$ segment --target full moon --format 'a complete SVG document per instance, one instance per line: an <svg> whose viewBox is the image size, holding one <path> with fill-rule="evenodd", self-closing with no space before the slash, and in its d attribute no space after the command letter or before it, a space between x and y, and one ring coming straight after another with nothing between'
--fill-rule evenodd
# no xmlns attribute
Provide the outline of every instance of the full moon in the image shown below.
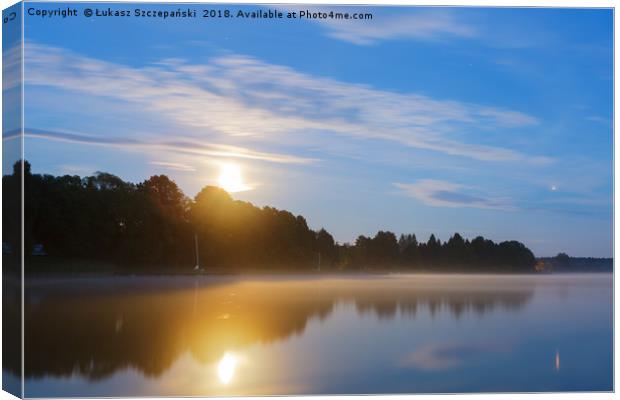
<svg viewBox="0 0 620 400"><path fill-rule="evenodd" d="M218 180L218 183L220 187L230 193L245 191L251 189L243 181L240 166L233 164L223 164L220 168L220 172Z"/></svg>
<svg viewBox="0 0 620 400"><path fill-rule="evenodd" d="M231 381L234 375L237 362L236 357L230 353L226 353L219 362L217 370L218 370L218 377L222 383L227 384Z"/></svg>

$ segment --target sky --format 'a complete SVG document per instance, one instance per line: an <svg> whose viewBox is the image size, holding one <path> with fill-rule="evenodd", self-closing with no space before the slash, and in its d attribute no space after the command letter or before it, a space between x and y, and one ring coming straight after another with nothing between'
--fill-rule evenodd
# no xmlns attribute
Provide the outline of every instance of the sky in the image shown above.
<svg viewBox="0 0 620 400"><path fill-rule="evenodd" d="M520 240L541 257L564 252L574 256L612 257L613 203L613 15L610 9L466 8L288 6L280 11L325 11L372 12L372 20L340 20L209 18L182 19L83 17L84 8L109 8L93 4L70 4L80 16L62 19L25 15L25 155L35 173L87 175L104 170L136 184L155 174L168 174L190 198L206 185L217 185L222 169L235 167L244 189L231 195L259 206L269 205L303 215L312 229L326 228L340 242L352 242L359 234L373 235L379 230L416 234L424 242L431 233L446 241L455 231L470 239L482 235L496 241ZM254 11L260 6L209 6L209 10ZM173 10L187 6L139 4L142 9ZM25 8L56 9L64 4L29 3ZM110 9L131 10L137 6L117 4Z"/></svg>

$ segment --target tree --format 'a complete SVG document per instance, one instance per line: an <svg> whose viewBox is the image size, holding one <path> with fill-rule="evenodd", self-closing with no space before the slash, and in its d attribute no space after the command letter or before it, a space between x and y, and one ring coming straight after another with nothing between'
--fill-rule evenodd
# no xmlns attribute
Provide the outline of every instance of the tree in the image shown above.
<svg viewBox="0 0 620 400"><path fill-rule="evenodd" d="M399 249L398 242L394 233L387 231L379 231L374 238L370 240L369 247L369 259L372 264L376 265L393 267L397 261L399 253Z"/></svg>
<svg viewBox="0 0 620 400"><path fill-rule="evenodd" d="M158 175L151 177L138 185L136 194L142 207L136 211L143 214L133 233L136 242L141 242L138 248L150 250L140 255L141 259L157 263L163 263L178 266L192 260L194 255L193 240L193 233L190 227L188 217L189 201L174 182L164 175Z"/></svg>
<svg viewBox="0 0 620 400"><path fill-rule="evenodd" d="M448 241L445 245L445 257L446 261L452 265L458 265L469 264L470 258L470 250L468 246L463 238L459 233L455 233Z"/></svg>
<svg viewBox="0 0 620 400"><path fill-rule="evenodd" d="M555 258L558 264L565 267L566 265L567 267L570 263L570 257L565 253L562 252L558 254L557 255Z"/></svg>
<svg viewBox="0 0 620 400"><path fill-rule="evenodd" d="M535 264L536 260L532 252L520 242L516 241L506 241L499 244L497 251L498 263L515 269L518 267L528 266L531 270Z"/></svg>
<svg viewBox="0 0 620 400"><path fill-rule="evenodd" d="M437 240L434 234L431 234L426 244L423 249L423 262L428 265L435 265L439 264L441 257L441 241Z"/></svg>
<svg viewBox="0 0 620 400"><path fill-rule="evenodd" d="M420 255L419 246L415 234L409 234L407 235L401 235L399 241L399 245L401 256L401 261L403 265L409 266L413 266L418 264Z"/></svg>
<svg viewBox="0 0 620 400"><path fill-rule="evenodd" d="M335 242L331 234L330 234L322 227L316 234L316 249L320 256L321 262L321 266L330 265L335 261L336 253Z"/></svg>

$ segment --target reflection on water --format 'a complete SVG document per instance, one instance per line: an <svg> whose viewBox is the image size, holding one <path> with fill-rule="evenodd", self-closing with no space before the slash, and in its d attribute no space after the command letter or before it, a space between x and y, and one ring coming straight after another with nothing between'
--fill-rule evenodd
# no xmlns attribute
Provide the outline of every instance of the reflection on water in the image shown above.
<svg viewBox="0 0 620 400"><path fill-rule="evenodd" d="M218 374L219 378L222 383L227 384L230 382L234 375L237 362L236 358L233 354L226 352L218 364Z"/></svg>
<svg viewBox="0 0 620 400"><path fill-rule="evenodd" d="M33 281L27 285L25 303L25 370L27 395L140 395L279 394L561 390L566 389L611 390L611 275L572 276L396 275L391 276L314 278L304 277L234 278L212 277L79 279L66 281ZM573 355L573 363L560 371L559 346ZM555 355L555 368L544 369L545 353Z"/></svg>

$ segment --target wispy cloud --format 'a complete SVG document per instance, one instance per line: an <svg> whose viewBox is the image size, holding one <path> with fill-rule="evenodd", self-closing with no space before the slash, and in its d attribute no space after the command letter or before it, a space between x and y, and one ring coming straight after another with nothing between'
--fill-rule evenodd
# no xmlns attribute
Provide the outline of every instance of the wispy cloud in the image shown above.
<svg viewBox="0 0 620 400"><path fill-rule="evenodd" d="M364 13L371 12L374 17L362 19L316 19L312 20L325 28L328 36L358 45L371 45L381 41L390 40L409 39L431 41L440 41L455 38L472 38L477 36L478 32L475 26L466 23L457 18L453 13L445 9L409 10L404 12L400 10L398 14L387 14L379 8L367 8L363 10L357 10L353 7L346 7L296 6L292 5L285 8L289 10L306 10L310 12L337 13Z"/></svg>
<svg viewBox="0 0 620 400"><path fill-rule="evenodd" d="M161 161L150 161L149 164L157 166L176 171L189 172L197 171L196 170L196 168L186 164Z"/></svg>
<svg viewBox="0 0 620 400"><path fill-rule="evenodd" d="M17 46L10 46L7 48L3 49L3 68L2 87L3 91L15 88L20 86L22 81L21 67L22 55L22 45Z"/></svg>
<svg viewBox="0 0 620 400"><path fill-rule="evenodd" d="M600 117L602 116L591 115L593 116L589 116L585 118L590 121L595 122L611 127L612 125L612 121L610 118Z"/></svg>
<svg viewBox="0 0 620 400"><path fill-rule="evenodd" d="M176 154L182 153L192 155L218 157L251 159L279 163L293 163L300 164L309 163L316 160L306 158L272 153L258 152L241 147L177 139L178 140L144 141L136 139L94 136L72 133L26 129L24 133L26 137L42 138L90 145L107 146L113 146L126 149L159 150L167 151Z"/></svg>
<svg viewBox="0 0 620 400"><path fill-rule="evenodd" d="M465 207L486 209L509 210L515 210L514 206L510 204L509 200L502 198L495 198L484 196L478 193L472 187L455 183L440 180L428 179L423 179L413 183L395 183L394 185L403 190L405 194L422 202L427 205L441 207Z"/></svg>
<svg viewBox="0 0 620 400"><path fill-rule="evenodd" d="M82 165L67 164L63 164L58 166L58 170L63 174L76 175L90 175L99 169L98 168Z"/></svg>
<svg viewBox="0 0 620 400"><path fill-rule="evenodd" d="M26 53L28 68L26 79L27 85L40 85L105 97L139 105L144 110L167 118L184 129L174 133L186 151L192 151L192 147L206 139L229 143L243 140L244 146L265 145L278 146L284 144L294 146L307 143L314 133L329 133L357 138L391 141L408 147L486 161L516 161L532 163L550 162L548 157L529 155L504 147L473 143L467 137L481 131L508 134L509 130L537 124L538 118L518 111L469 103L438 99L413 93L398 93L381 90L365 85L348 83L298 72L289 67L271 64L249 57L234 55L216 58L205 64L190 64L178 59L164 61L140 68L136 68L85 57L63 49L28 43ZM247 150L229 150L252 157L274 158ZM205 151L219 153L229 151L219 146L207 145ZM292 161L300 157L279 154L278 159Z"/></svg>

